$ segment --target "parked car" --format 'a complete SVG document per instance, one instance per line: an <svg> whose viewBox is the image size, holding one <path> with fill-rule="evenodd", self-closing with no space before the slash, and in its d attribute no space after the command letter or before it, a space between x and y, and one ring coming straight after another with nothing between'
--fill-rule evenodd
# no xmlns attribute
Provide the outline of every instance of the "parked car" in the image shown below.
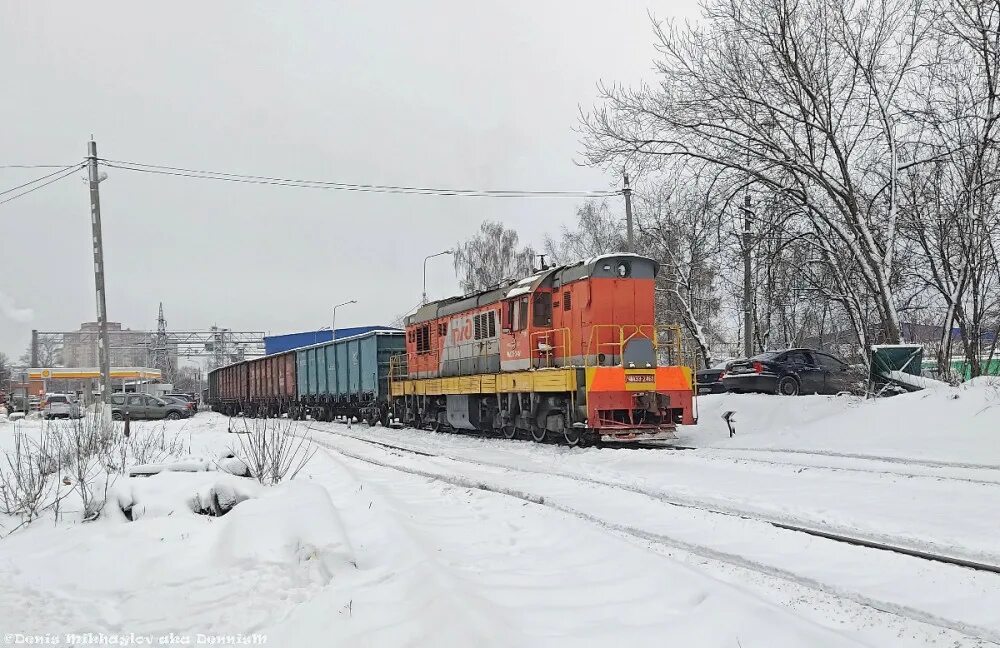
<svg viewBox="0 0 1000 648"><path fill-rule="evenodd" d="M182 406L189 410L189 411L192 416L195 412L195 407L193 402L183 397L183 395L167 395L160 396L161 399L169 403L174 403Z"/></svg>
<svg viewBox="0 0 1000 648"><path fill-rule="evenodd" d="M62 394L50 394L45 397L41 412L42 418L46 419L63 418L83 418L82 410L79 405L73 397Z"/></svg>
<svg viewBox="0 0 1000 648"><path fill-rule="evenodd" d="M731 360L726 360L717 363L709 368L698 370L696 374L697 395L725 393L726 389L722 382L728 368L733 361Z"/></svg>
<svg viewBox="0 0 1000 648"><path fill-rule="evenodd" d="M198 412L198 405L197 401L195 397L189 394L181 393L169 393L164 395L164 396L178 399L182 399L187 402L191 403L192 408L193 412Z"/></svg>
<svg viewBox="0 0 1000 648"><path fill-rule="evenodd" d="M757 392L788 395L809 394L832 394L852 390L858 382L857 375L846 362L827 353L810 349L800 348L765 352L748 359L731 362L722 380L725 390L732 392Z"/></svg>
<svg viewBox="0 0 1000 648"><path fill-rule="evenodd" d="M184 405L173 402L169 402L146 394L128 393L116 393L109 397L108 402L112 410L112 418L116 420L122 420L126 413L132 419L166 419L175 420L192 416L191 410Z"/></svg>

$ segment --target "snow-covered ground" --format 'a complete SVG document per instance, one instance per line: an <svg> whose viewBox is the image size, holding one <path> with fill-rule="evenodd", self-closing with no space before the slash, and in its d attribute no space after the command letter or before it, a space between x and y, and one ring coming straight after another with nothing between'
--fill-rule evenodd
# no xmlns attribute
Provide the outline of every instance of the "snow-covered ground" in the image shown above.
<svg viewBox="0 0 1000 648"><path fill-rule="evenodd" d="M1000 575L854 545L790 530L795 526L1000 566L1000 388L983 381L963 387L869 402L851 398L724 395L699 398L700 424L682 431L679 445L698 449L579 448L335 423L302 422L295 428L318 452L294 481L266 487L219 470L117 479L101 517L88 523L65 509L59 524L47 516L0 539L0 630L13 635L90 632L198 641L197 636L254 639L275 646L609 646L971 646L1000 644ZM212 469L226 449L239 446L226 418L204 412L189 420L147 426L182 439L185 453L205 458ZM195 514L211 492L239 495L236 507L221 518ZM14 425L0 421L0 449L9 449ZM720 415L735 410L737 435L731 438ZM19 430L40 435L41 421L19 422ZM133 522L119 511L129 504Z"/></svg>

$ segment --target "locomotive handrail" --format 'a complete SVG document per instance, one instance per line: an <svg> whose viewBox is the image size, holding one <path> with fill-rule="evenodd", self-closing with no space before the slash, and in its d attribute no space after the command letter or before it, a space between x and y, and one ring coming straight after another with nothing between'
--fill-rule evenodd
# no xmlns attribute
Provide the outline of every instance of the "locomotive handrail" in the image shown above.
<svg viewBox="0 0 1000 648"><path fill-rule="evenodd" d="M559 354L555 352L560 349L564 366L572 350L571 342L572 338L570 328L564 327L533 332L529 336L529 345L532 355L538 353L539 361L543 356L546 360L546 368L558 366ZM555 340L550 340L549 335L555 337L557 333L563 344L554 344ZM544 343L551 348L544 350L539 346Z"/></svg>
<svg viewBox="0 0 1000 648"><path fill-rule="evenodd" d="M640 324L592 324L591 331L584 353L584 364L589 367L591 362L591 356L597 354L591 354L592 349L599 354L602 348L610 346L617 349L617 353L611 354L618 357L618 364L623 366L624 349L626 344L633 339L648 339L652 343L655 353L658 349L658 336L654 325ZM602 329L608 329L613 332L617 331L617 341L601 342L600 336L596 333ZM627 337L625 331L630 331Z"/></svg>

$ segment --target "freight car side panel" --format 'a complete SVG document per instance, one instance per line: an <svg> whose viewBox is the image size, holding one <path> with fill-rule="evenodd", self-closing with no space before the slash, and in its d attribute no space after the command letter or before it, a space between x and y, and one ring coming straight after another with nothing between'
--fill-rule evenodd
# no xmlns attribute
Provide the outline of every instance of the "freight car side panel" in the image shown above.
<svg viewBox="0 0 1000 648"><path fill-rule="evenodd" d="M349 385L349 376L350 370L348 358L349 358L346 342L336 345L336 363L337 385L337 395L344 395L348 393Z"/></svg>
<svg viewBox="0 0 1000 648"><path fill-rule="evenodd" d="M377 359L378 355L377 348L377 340L376 336L358 340L359 354L359 371L360 391L363 393L377 393L378 386L377 377Z"/></svg>
<svg viewBox="0 0 1000 648"><path fill-rule="evenodd" d="M335 395L339 395L337 378L336 355L336 347L332 345L325 347L325 353L327 380L327 389L330 394Z"/></svg>
<svg viewBox="0 0 1000 648"><path fill-rule="evenodd" d="M287 397L293 399L297 396L296 385L296 353L289 353L284 355L284 382L285 386L283 394Z"/></svg>
<svg viewBox="0 0 1000 648"><path fill-rule="evenodd" d="M405 336L401 335L384 335L376 337L378 348L377 352L378 372L378 396L389 396L389 391L388 378L391 359L393 356L405 353Z"/></svg>
<svg viewBox="0 0 1000 648"><path fill-rule="evenodd" d="M360 354L358 340L350 340L346 342L347 350L349 371L348 376L348 392L351 394L357 394L360 390L360 373L362 364Z"/></svg>
<svg viewBox="0 0 1000 648"><path fill-rule="evenodd" d="M296 351L295 354L297 396L301 399L306 395L307 389L307 372L306 351Z"/></svg>
<svg viewBox="0 0 1000 648"><path fill-rule="evenodd" d="M316 348L317 368L317 393L322 394L329 394L328 365L326 357L328 348L324 346Z"/></svg>

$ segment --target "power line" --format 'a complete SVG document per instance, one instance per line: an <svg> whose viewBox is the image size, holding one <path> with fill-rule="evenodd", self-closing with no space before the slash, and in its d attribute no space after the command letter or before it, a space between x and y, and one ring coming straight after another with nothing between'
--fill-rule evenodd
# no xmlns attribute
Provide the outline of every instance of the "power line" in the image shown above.
<svg viewBox="0 0 1000 648"><path fill-rule="evenodd" d="M65 173L43 183L35 186L27 190L9 197L1 201L0 200L0 205L4 204L43 188L47 186L72 175L84 166L82 162L68 169Z"/></svg>
<svg viewBox="0 0 1000 648"><path fill-rule="evenodd" d="M0 165L0 169L23 169L46 168L66 168L72 165L60 164L4 164Z"/></svg>
<svg viewBox="0 0 1000 648"><path fill-rule="evenodd" d="M10 193L37 183L43 180L47 179L64 171L81 166L82 162L74 165L65 166L56 171L40 177L25 183L0 192L0 196Z"/></svg>
<svg viewBox="0 0 1000 648"><path fill-rule="evenodd" d="M550 197L572 197L577 198L608 197L621 194L620 190L563 191L467 189L350 183L331 181L320 181L201 170L116 160L100 159L108 167L137 172L201 179L255 184L377 193L507 198Z"/></svg>

